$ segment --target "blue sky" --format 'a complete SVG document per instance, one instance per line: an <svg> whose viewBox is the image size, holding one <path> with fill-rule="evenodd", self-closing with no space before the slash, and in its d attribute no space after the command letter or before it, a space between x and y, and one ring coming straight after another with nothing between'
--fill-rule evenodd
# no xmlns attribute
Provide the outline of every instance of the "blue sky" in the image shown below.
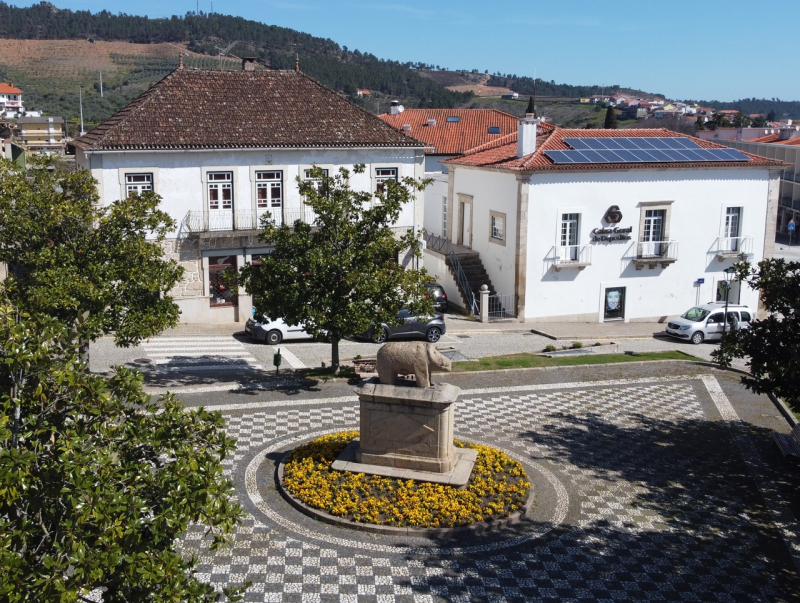
<svg viewBox="0 0 800 603"><path fill-rule="evenodd" d="M263 0L259 2L213 1L213 11L291 28L333 40L349 48L400 61L422 61L453 69L477 69L532 76L567 84L617 84L665 94L672 98L731 100L748 97L800 100L800 80L797 76L800 39L794 32L800 12L798 0L707 0L703 2L602 2L598 0L551 0L547 2L508 0L464 0L454 3L395 0L372 1L364 0ZM50 0L58 7L79 10L122 12L160 17L196 10L196 0L124 2L120 0ZM208 12L211 0L200 0L200 10ZM25 7L32 2L10 2Z"/></svg>

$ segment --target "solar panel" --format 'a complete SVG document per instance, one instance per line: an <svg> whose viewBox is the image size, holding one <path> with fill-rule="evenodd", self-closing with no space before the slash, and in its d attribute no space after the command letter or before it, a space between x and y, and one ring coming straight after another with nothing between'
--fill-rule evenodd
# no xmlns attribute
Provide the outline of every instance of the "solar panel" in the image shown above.
<svg viewBox="0 0 800 603"><path fill-rule="evenodd" d="M502 129L498 126L490 126L488 129L488 133L491 134L500 134Z"/></svg>
<svg viewBox="0 0 800 603"><path fill-rule="evenodd" d="M563 141L570 146L573 150L557 151L547 151L543 153L557 164L585 163L661 163L684 162L749 161L747 156L734 149L704 149L695 142L685 137L675 136L655 137L596 137L564 138Z"/></svg>

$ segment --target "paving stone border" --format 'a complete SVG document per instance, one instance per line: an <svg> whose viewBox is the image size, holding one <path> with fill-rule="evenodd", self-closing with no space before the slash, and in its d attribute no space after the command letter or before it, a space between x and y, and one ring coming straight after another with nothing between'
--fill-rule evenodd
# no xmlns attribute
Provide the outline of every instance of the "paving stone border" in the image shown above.
<svg viewBox="0 0 800 603"><path fill-rule="evenodd" d="M364 532L386 534L396 536L415 536L440 539L455 535L470 534L484 534L498 531L509 526L517 524L528 514L534 502L535 496L533 480L528 476L531 486L523 508L506 517L487 522L481 522L473 525L450 528L426 528L404 527L359 523L335 516L305 504L286 489L283 482L284 470L286 461L293 450L290 450L283 455L276 468L275 477L276 486L285 500L301 513L329 524Z"/></svg>

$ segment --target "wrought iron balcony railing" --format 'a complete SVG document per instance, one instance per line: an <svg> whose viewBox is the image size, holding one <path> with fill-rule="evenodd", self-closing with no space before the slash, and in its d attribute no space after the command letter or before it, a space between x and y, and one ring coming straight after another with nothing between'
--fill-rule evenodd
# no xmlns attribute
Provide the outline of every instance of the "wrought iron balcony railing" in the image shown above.
<svg viewBox="0 0 800 603"><path fill-rule="evenodd" d="M316 224L316 215L312 208L288 209L277 208L272 210L257 210L211 211L207 212L197 211L189 211L183 221L185 228L193 233L241 231L249 231L260 230L265 215L269 214L268 219L277 225L292 224L299 220L311 225Z"/></svg>
<svg viewBox="0 0 800 603"><path fill-rule="evenodd" d="M753 238L748 236L742 237L720 237L716 239L714 246L714 252L718 260L722 261L726 259L752 255L753 243Z"/></svg>

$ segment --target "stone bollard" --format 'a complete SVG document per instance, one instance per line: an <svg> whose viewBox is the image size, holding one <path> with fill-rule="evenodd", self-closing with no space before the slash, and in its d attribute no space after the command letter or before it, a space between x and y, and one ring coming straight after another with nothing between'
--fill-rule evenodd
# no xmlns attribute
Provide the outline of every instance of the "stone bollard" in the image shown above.
<svg viewBox="0 0 800 603"><path fill-rule="evenodd" d="M480 289L480 321L485 323L489 321L489 293L487 285L483 284Z"/></svg>

